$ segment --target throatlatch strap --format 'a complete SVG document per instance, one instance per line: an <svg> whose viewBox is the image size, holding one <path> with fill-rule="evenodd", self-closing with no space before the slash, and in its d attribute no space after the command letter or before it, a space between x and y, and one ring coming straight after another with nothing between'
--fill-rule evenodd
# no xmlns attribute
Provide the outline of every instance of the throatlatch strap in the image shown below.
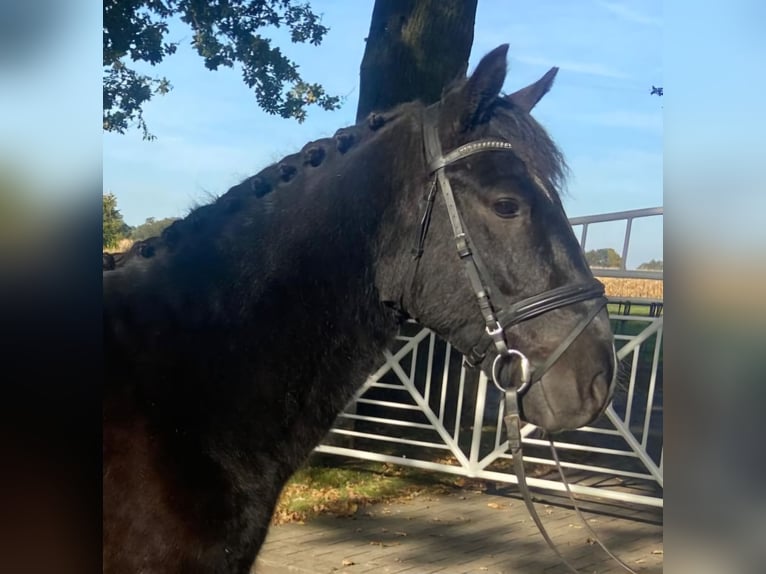
<svg viewBox="0 0 766 574"><path fill-rule="evenodd" d="M434 179L429 190L426 200L426 209L421 220L417 247L413 253L414 257L418 259L422 256L427 235L430 226L436 194L437 181Z"/></svg>

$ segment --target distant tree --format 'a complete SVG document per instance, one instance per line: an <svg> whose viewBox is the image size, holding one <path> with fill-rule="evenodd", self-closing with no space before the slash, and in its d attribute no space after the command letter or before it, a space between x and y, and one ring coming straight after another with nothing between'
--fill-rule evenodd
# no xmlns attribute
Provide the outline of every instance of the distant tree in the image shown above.
<svg viewBox="0 0 766 574"><path fill-rule="evenodd" d="M592 250L585 253L586 259L590 266L604 268L620 268L622 264L621 256L612 248L601 248L603 249Z"/></svg>
<svg viewBox="0 0 766 574"><path fill-rule="evenodd" d="M103 200L103 248L108 249L115 248L120 240L128 236L132 228L124 222L123 217L117 207L117 199L115 195L111 193L107 193L102 196Z"/></svg>
<svg viewBox="0 0 766 574"><path fill-rule="evenodd" d="M178 219L170 217L159 220L157 220L153 217L148 217L143 224L137 226L131 231L130 238L136 241L141 241L152 237L159 236L164 229Z"/></svg>
<svg viewBox="0 0 766 574"><path fill-rule="evenodd" d="M638 266L638 270L663 270L663 260L657 260L653 259L648 262L643 263Z"/></svg>
<svg viewBox="0 0 766 574"><path fill-rule="evenodd" d="M179 43L167 40L169 19L177 18L191 27L193 33L191 43L209 70L240 65L244 82L253 89L257 103L266 112L303 121L306 116L305 106L317 105L324 109L336 109L341 97L328 95L320 84L306 82L298 72L298 66L282 54L260 30L271 26L288 28L293 43L306 42L318 46L328 31L308 3L300 3L293 0L237 0L215 1L177 0L105 0L103 15L103 130L123 133L135 123L143 132L144 139L154 139L143 117L143 105L155 95L168 93L172 88L169 80L139 73L130 67L131 62L144 62L155 66L175 52Z"/></svg>

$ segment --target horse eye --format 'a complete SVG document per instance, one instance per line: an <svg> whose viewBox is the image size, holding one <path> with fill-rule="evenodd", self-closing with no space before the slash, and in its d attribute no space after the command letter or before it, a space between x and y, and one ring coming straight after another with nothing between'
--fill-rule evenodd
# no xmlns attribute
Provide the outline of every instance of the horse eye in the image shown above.
<svg viewBox="0 0 766 574"><path fill-rule="evenodd" d="M512 218L517 216L519 212L519 203L515 200L507 198L497 200L492 207L497 215L504 218Z"/></svg>

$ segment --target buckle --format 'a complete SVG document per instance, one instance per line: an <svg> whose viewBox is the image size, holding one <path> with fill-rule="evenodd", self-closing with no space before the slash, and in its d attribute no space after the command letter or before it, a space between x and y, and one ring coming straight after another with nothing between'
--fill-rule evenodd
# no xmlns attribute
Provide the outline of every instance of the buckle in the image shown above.
<svg viewBox="0 0 766 574"><path fill-rule="evenodd" d="M496 319L495 323L496 327L493 329L491 331L489 325L486 326L485 329L488 335L494 339L497 335L502 334L504 331L503 327L500 324Z"/></svg>

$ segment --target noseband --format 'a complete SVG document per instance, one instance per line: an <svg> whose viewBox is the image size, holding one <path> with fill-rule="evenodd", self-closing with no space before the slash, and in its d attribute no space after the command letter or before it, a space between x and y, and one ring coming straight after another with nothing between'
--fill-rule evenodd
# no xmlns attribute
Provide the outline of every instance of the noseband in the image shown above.
<svg viewBox="0 0 766 574"><path fill-rule="evenodd" d="M480 365L493 343L498 354L492 366L492 377L495 384L503 393L508 389L499 382L498 367L502 361L517 356L521 359L522 382L515 392L520 396L550 368L607 303L603 284L597 280L561 286L510 304L504 298L491 279L478 254L472 248L470 237L462 222L445 168L467 157L480 153L492 151L513 151L511 143L495 139L482 139L461 146L443 155L438 130L438 103L425 109L423 123L425 151L429 174L434 176L427 198L426 210L422 219L416 258L422 255L426 236L429 228L437 187L441 190L451 223L458 253L485 322L485 330L480 339L464 359L469 367ZM508 328L553 310L591 299L595 299L595 305L551 354L543 365L532 370L524 353L509 347L505 333Z"/></svg>

